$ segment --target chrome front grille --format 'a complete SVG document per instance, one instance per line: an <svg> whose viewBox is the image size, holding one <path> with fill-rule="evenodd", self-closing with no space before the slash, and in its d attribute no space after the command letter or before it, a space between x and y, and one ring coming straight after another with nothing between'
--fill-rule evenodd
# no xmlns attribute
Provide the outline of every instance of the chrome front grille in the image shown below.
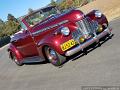
<svg viewBox="0 0 120 90"><path fill-rule="evenodd" d="M77 41L78 39L79 41L79 39L82 35L81 31L80 30L76 30L76 31L72 33L72 35L73 39Z"/></svg>
<svg viewBox="0 0 120 90"><path fill-rule="evenodd" d="M96 31L98 27L98 23L94 21L92 21L88 18L83 18L83 19L77 22L76 23L77 27L78 25L78 29L74 32L72 34L73 39L78 40L80 36L81 37L82 36L86 38L90 35L96 33Z"/></svg>

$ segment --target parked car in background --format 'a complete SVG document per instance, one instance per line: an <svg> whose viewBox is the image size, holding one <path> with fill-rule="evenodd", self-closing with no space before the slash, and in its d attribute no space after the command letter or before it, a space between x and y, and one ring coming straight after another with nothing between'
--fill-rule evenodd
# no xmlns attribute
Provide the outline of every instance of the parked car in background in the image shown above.
<svg viewBox="0 0 120 90"><path fill-rule="evenodd" d="M73 55L78 52L80 51L84 51L85 48L94 43L99 43L99 40L104 37L108 35L108 36L111 35L111 30L109 27L108 22L105 15L100 12L101 11L95 10L94 10L85 15L82 11L75 9L62 13L54 6L48 6L37 10L30 14L29 14L22 18L20 20L21 25L22 29L16 34L12 36L10 45L9 46L8 51L11 59L18 65L22 65L27 62L41 62L47 60L53 64L55 66L59 66L63 64L66 60L66 57Z"/></svg>

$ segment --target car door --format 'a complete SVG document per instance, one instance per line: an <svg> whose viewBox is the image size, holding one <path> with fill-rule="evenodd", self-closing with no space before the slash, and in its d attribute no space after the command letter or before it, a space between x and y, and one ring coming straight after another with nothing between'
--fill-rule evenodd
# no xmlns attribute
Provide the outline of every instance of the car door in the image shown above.
<svg viewBox="0 0 120 90"><path fill-rule="evenodd" d="M23 55L27 57L36 56L38 55L38 53L36 45L34 42L33 38L32 38L30 33L28 29L27 31L26 25L25 27L24 23L21 22L22 30L20 34L18 35L19 39L17 41L18 45L17 46L18 49L22 54Z"/></svg>

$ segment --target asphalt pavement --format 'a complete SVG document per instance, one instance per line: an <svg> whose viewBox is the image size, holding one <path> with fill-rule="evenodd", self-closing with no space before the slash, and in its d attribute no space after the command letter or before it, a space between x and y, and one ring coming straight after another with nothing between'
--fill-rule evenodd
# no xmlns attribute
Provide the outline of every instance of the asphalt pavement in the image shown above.
<svg viewBox="0 0 120 90"><path fill-rule="evenodd" d="M27 64L22 66L18 66L14 63L8 58L7 47L7 46L3 48L0 49L0 90L80 90L82 86L120 86L120 19L116 19L110 22L110 25L113 29L112 33L115 35L110 39L105 42L99 47L91 51L86 55L79 57L79 54L72 58L66 63L61 68L55 67L49 63L45 64Z"/></svg>

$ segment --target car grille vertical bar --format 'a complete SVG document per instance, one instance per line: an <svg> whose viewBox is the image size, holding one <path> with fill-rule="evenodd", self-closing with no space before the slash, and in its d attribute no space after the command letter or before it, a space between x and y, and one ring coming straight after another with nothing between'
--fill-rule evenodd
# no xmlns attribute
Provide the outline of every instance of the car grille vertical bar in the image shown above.
<svg viewBox="0 0 120 90"><path fill-rule="evenodd" d="M81 33L83 36L88 35L95 33L98 26L98 23L94 21L91 21L90 18L86 17L87 18L84 18L81 20L77 22L76 23L77 27L78 25L78 29L74 32L73 33L72 37L73 35L73 39L78 39L75 37L80 37Z"/></svg>

